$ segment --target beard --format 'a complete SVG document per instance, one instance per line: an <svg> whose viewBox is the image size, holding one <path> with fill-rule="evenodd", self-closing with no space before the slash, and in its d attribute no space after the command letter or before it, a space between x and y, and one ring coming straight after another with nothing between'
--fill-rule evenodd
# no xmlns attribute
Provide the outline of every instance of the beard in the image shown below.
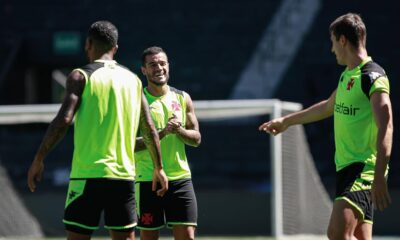
<svg viewBox="0 0 400 240"><path fill-rule="evenodd" d="M161 82L159 82L152 79L154 78L147 78L148 81L155 85L159 86L163 86L167 84L169 80L169 75L168 75L166 76L165 77L165 81Z"/></svg>

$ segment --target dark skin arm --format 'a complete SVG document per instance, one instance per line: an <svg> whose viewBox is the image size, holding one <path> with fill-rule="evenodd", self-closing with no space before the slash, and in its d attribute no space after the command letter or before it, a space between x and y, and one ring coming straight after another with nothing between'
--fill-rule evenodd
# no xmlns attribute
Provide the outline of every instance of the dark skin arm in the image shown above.
<svg viewBox="0 0 400 240"><path fill-rule="evenodd" d="M201 135L199 129L199 124L196 116L194 112L193 102L188 94L184 93L187 107L186 118L187 119L185 128L181 126L183 125L180 123L175 115L168 119L168 122L166 127L158 132L161 139L170 134L176 134L185 144L196 147L200 145L201 141ZM143 138L139 136L136 140L136 144L135 151L137 152L146 149Z"/></svg>
<svg viewBox="0 0 400 240"><path fill-rule="evenodd" d="M141 151L146 149L146 145L144 141L143 137L137 137L136 139L135 148L135 152ZM164 138L168 133L167 132L167 128L165 128L163 129L158 131L159 138L160 140ZM172 117L168 120L170 121L175 117Z"/></svg>
<svg viewBox="0 0 400 240"><path fill-rule="evenodd" d="M28 176L27 180L28 186L31 192L34 192L36 188L36 182L41 180L44 168L44 159L47 155L65 135L69 127L73 121L74 115L79 107L82 95L85 85L85 80L83 75L79 71L74 71L67 77L66 94L61 107L56 116L50 124L40 145L28 172Z"/></svg>
<svg viewBox="0 0 400 240"><path fill-rule="evenodd" d="M144 141L144 138L142 137L137 137L136 139L135 148L135 152L138 152L146 149L146 145ZM159 130L158 132L159 138L160 140L166 136L166 135L165 131Z"/></svg>
<svg viewBox="0 0 400 240"><path fill-rule="evenodd" d="M168 189L168 180L166 175L163 169L162 163L160 146L158 133L154 126L149 110L148 103L142 92L142 98L141 111L139 125L140 131L143 135L142 140L142 144L148 149L150 154L153 161L154 169L152 186L152 190L155 191L157 190L157 195L162 197ZM160 182L161 186L161 189L157 189L157 182ZM135 146L135 151L137 148Z"/></svg>

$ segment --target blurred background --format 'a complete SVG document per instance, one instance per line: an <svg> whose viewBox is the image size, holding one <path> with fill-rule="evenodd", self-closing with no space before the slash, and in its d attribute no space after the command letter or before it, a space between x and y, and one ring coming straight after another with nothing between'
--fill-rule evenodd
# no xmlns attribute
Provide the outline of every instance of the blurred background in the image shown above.
<svg viewBox="0 0 400 240"><path fill-rule="evenodd" d="M145 84L145 79L140 72L140 55L145 48L155 45L163 47L170 59L170 85L189 93L193 100L250 99L268 99L272 98L301 103L305 107L328 97L335 88L343 68L336 64L335 56L331 51L328 28L331 22L340 15L350 12L360 13L367 27L367 47L369 55L386 70L391 84L391 97L393 106L395 130L389 185L393 200L391 207L385 213L377 213L375 231L379 235L398 235L395 221L400 213L398 207L399 201L400 174L398 125L399 105L400 70L398 66L400 33L397 28L399 3L395 1L337 0L333 1L311 0L169 0L121 0L117 1L93 0L40 0L36 1L18 0L0 0L0 105L60 103L64 91L62 79L73 69L87 63L84 48L86 32L91 23L98 20L109 20L119 28L119 47L116 60L138 74ZM271 187L270 178L269 137L257 131L258 124L267 120L269 116L262 116L248 121L200 122L203 144L197 148L187 148L199 204L199 235L271 235L270 200ZM0 162L26 207L39 222L44 233L50 236L63 235L62 216L73 148L73 127L47 159L45 177L36 194L29 193L26 184L26 173L48 124L0 124ZM335 170L333 160L334 150L332 118L305 127L308 144L323 184L333 198Z"/></svg>

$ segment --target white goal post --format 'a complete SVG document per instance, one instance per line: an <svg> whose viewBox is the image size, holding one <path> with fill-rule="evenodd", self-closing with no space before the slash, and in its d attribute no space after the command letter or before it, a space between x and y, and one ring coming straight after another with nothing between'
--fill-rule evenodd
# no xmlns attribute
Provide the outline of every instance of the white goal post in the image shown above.
<svg viewBox="0 0 400 240"><path fill-rule="evenodd" d="M284 102L274 99L257 99L255 100L214 100L194 101L196 115L200 120L217 119L225 119L241 117L256 116L267 114L273 114L273 117L279 117L282 108L291 111L296 111L302 108L301 104L289 102ZM0 124L12 124L35 123L46 123L52 120L60 107L60 104L29 104L27 105L0 105Z"/></svg>
<svg viewBox="0 0 400 240"><path fill-rule="evenodd" d="M310 155L302 126L294 126L284 133L270 138L271 170L271 184L272 188L271 211L272 235L278 239L282 239L288 236L297 235L322 235L330 213L331 202L321 182ZM271 119L280 117L288 113L297 111L302 109L302 105L298 103L286 102L275 99L257 99L255 100L216 100L194 101L196 115L200 121L232 119L236 118L269 115ZM53 119L61 104L42 104L40 105L16 105L0 106L0 125L9 124L40 123L48 123ZM314 212L325 212L316 218L312 218L313 211L305 210L297 220L297 214L288 209L296 208L311 209L304 205L310 200L306 197L316 198L323 204ZM288 198L297 198L290 203ZM294 179L286 183L287 177ZM290 186L294 181L296 185ZM256 135L257 129L254 129ZM294 152L289 154L285 152Z"/></svg>

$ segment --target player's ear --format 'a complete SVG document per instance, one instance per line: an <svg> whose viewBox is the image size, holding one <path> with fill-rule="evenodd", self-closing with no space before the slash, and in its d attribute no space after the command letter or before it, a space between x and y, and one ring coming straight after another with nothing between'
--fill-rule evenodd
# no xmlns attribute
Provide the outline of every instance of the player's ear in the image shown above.
<svg viewBox="0 0 400 240"><path fill-rule="evenodd" d="M347 43L347 40L345 36L344 35L340 35L339 40L340 45L343 46Z"/></svg>
<svg viewBox="0 0 400 240"><path fill-rule="evenodd" d="M116 45L111 49L113 50L113 54L117 54L116 53L118 49L118 45Z"/></svg>
<svg viewBox="0 0 400 240"><path fill-rule="evenodd" d="M142 74L146 76L146 69L142 66L141 65L141 70Z"/></svg>

